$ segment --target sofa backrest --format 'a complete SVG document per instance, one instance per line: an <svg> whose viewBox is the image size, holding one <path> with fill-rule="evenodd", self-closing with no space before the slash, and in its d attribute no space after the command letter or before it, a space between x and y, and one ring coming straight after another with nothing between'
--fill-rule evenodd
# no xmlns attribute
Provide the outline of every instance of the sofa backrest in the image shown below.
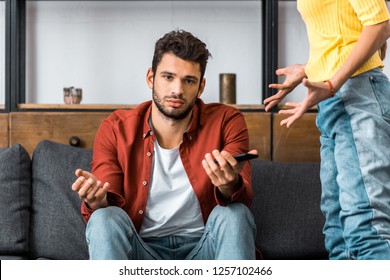
<svg viewBox="0 0 390 280"><path fill-rule="evenodd" d="M88 150L74 147L49 141L42 141L37 146L32 157L32 187L31 206L30 257L34 259L59 259L64 260L69 259L73 260L84 259L88 259L88 251L85 236L85 225L80 212L81 201L77 194L71 190L71 186L76 179L75 172L76 168L82 168L86 170L91 170L90 164L92 157L92 152Z"/></svg>
<svg viewBox="0 0 390 280"><path fill-rule="evenodd" d="M321 187L319 175L320 164L318 162L314 163L287 163L257 160L251 161L254 193L254 198L251 206L251 210L254 215L257 228L257 235L256 242L265 259L327 259L327 253L324 247L324 237L322 233L324 222L324 217L320 210L320 205Z"/></svg>
<svg viewBox="0 0 390 280"><path fill-rule="evenodd" d="M0 149L0 240L0 259L20 259L27 258L29 250L29 235L30 213L31 176L31 160L29 154L19 143L12 146L13 147Z"/></svg>
<svg viewBox="0 0 390 280"><path fill-rule="evenodd" d="M0 259L30 258L35 259L88 259L88 251L85 239L85 225L80 213L81 200L70 188L76 177L74 173L77 168L91 170L92 151L48 141L42 141L37 145L31 161L25 149L18 144L6 149L0 149L0 220ZM257 235L256 242L265 259L327 259L327 253L324 247L324 237L322 233L324 218L320 210L321 186L319 176L319 163L285 163L257 160L252 160L252 166L254 197L251 207L257 227Z"/></svg>

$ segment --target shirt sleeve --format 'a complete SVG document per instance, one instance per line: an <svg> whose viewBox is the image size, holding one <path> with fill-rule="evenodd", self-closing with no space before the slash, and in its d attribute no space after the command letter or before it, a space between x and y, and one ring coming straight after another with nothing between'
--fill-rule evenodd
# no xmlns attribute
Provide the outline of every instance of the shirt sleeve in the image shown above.
<svg viewBox="0 0 390 280"><path fill-rule="evenodd" d="M389 20L389 12L387 6L386 1L382 0L349 0L350 3L357 15L363 26L373 25Z"/></svg>
<svg viewBox="0 0 390 280"><path fill-rule="evenodd" d="M125 199L122 195L121 190L123 183L123 173L117 159L117 151L115 139L116 140L113 122L113 116L108 118L101 124L95 137L92 165L92 172L98 180L102 181L102 183L109 182L110 184L110 188L107 194L107 199L110 206L114 206L123 207L125 203ZM84 203L81 204L81 213L86 224L94 210L90 208Z"/></svg>
<svg viewBox="0 0 390 280"><path fill-rule="evenodd" d="M125 203L125 201L123 197L114 193L107 192L107 199L110 206L115 205L119 207L123 207ZM90 217L95 210L92 209L88 207L89 206L85 203L82 203L81 206L81 212L83 219L85 223L88 223Z"/></svg>
<svg viewBox="0 0 390 280"><path fill-rule="evenodd" d="M229 119L228 117L226 121L226 126L224 130L225 138L225 144L223 150L227 151L233 155L243 153L247 153L249 150L249 136L244 116L238 110L234 109L234 111ZM231 202L240 202L244 204L249 207L253 198L251 166L249 160L244 166L240 174L242 181L242 186L232 195ZM224 206L227 202L222 199L221 195L218 194L216 186L214 189L214 196L218 205Z"/></svg>

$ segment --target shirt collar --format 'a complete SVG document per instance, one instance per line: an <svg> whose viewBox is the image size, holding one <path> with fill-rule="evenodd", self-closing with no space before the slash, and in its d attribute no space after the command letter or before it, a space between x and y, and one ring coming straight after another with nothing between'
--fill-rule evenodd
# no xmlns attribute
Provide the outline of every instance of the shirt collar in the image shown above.
<svg viewBox="0 0 390 280"><path fill-rule="evenodd" d="M149 121L151 114L152 102L150 99L150 101L143 103L142 106L144 106L146 110L146 111L144 115L143 132L143 137L145 140L148 136L152 136L154 134L151 126L149 122Z"/></svg>
<svg viewBox="0 0 390 280"><path fill-rule="evenodd" d="M192 117L189 126L185 134L189 135L190 139L196 134L199 128L204 126L206 120L206 116L203 114L201 114L204 103L201 99L198 98L196 102L194 108L193 106ZM147 107L146 109L143 127L143 137L144 139L150 136L154 135L152 127L150 121L149 123L150 116L151 118L152 101L148 101L143 104L143 106Z"/></svg>

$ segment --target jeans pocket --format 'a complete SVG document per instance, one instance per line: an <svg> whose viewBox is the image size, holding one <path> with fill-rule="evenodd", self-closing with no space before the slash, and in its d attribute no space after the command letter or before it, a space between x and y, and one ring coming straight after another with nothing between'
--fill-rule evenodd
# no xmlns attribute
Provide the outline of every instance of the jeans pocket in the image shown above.
<svg viewBox="0 0 390 280"><path fill-rule="evenodd" d="M374 94L381 109L384 118L388 121L390 121L390 83L387 77L385 76L370 76L370 80L373 90Z"/></svg>

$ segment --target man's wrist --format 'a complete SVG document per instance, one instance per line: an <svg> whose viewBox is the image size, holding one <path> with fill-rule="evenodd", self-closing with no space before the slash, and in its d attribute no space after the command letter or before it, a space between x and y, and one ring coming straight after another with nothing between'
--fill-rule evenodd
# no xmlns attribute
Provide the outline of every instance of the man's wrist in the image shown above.
<svg viewBox="0 0 390 280"><path fill-rule="evenodd" d="M239 173L238 177L239 175L238 183L236 184L237 190L236 191L242 187L243 185L243 179L241 175Z"/></svg>
<svg viewBox="0 0 390 280"><path fill-rule="evenodd" d="M238 181L233 186L228 188L226 187L217 187L217 191L223 198L225 202L228 202L232 200L232 198L233 194L237 192L243 185L243 179L241 175L239 173L238 177Z"/></svg>

